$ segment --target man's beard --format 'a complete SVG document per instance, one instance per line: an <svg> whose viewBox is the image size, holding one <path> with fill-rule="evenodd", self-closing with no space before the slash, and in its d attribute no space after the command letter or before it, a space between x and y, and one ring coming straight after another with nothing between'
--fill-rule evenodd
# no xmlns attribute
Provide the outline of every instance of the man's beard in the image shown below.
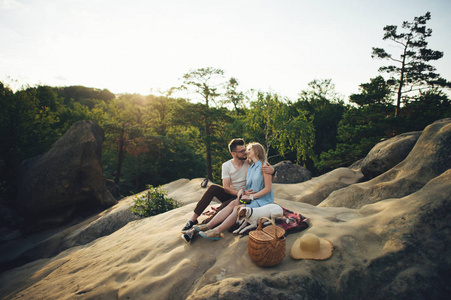
<svg viewBox="0 0 451 300"><path fill-rule="evenodd" d="M239 160L247 160L247 157L238 157Z"/></svg>

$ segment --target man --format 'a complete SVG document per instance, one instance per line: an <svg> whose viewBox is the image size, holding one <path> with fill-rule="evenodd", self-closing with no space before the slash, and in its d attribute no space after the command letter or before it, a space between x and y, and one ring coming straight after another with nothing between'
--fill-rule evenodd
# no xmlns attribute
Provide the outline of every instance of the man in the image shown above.
<svg viewBox="0 0 451 300"><path fill-rule="evenodd" d="M231 140L228 147L233 159L231 159L222 164L222 180L223 186L221 186L214 184L209 187L197 204L193 214L182 230L182 233L185 233L198 223L197 219L208 206L215 196L222 204L218 207L218 211L229 204L232 200L236 199L239 190L245 188L246 184L246 176L249 165L247 160L245 143L243 139L240 138ZM268 174L275 175L274 167L267 165L261 168L263 172ZM185 234L181 236L186 242L190 241L192 236Z"/></svg>

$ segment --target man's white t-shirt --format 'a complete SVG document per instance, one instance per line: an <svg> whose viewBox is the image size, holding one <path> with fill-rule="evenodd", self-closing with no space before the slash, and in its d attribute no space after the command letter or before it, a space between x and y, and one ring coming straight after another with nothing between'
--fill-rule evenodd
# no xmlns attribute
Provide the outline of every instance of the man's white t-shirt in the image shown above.
<svg viewBox="0 0 451 300"><path fill-rule="evenodd" d="M233 159L231 159L222 164L222 179L226 178L230 178L232 186L233 186L235 190L237 190L244 189L246 185L246 177L249 164L247 160L245 160L243 166L238 170L236 170L236 169L232 162Z"/></svg>

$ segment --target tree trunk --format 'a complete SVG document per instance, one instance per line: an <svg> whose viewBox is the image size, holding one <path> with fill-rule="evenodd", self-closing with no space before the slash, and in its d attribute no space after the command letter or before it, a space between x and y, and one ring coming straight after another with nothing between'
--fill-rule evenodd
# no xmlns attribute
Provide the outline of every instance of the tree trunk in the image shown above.
<svg viewBox="0 0 451 300"><path fill-rule="evenodd" d="M212 172L211 150L211 138L210 140L211 134L210 125L208 120L206 120L205 128L206 140L205 138L206 152L206 170L207 178L211 181L213 181Z"/></svg>
<svg viewBox="0 0 451 300"><path fill-rule="evenodd" d="M120 140L119 138L118 153L118 163L116 171L116 173L114 181L117 185L118 184L120 179L122 166L124 158L124 153L125 133L125 129L123 126L121 133Z"/></svg>
<svg viewBox="0 0 451 300"><path fill-rule="evenodd" d="M405 68L405 64L407 48L410 40L410 38L406 43L404 50L401 68L400 75L399 85L397 95L397 100L395 113L395 117L398 117L400 110L400 106L402 98L402 90L404 78Z"/></svg>

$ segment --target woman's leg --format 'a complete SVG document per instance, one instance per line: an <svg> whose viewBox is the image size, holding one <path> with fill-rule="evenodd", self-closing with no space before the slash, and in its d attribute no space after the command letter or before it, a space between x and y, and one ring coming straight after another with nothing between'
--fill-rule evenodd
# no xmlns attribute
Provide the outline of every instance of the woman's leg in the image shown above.
<svg viewBox="0 0 451 300"><path fill-rule="evenodd" d="M239 204L238 200L232 200L226 207L219 211L207 225L210 229L214 227L228 218L231 213L233 212L235 207L239 205ZM236 220L236 209L235 211L234 217Z"/></svg>
<svg viewBox="0 0 451 300"><path fill-rule="evenodd" d="M233 207L232 213L230 213L227 217L220 225L213 229L215 232L220 233L224 230L225 230L229 228L235 224L237 219L237 212L240 207L244 207L244 205L242 203L241 205L237 205Z"/></svg>

